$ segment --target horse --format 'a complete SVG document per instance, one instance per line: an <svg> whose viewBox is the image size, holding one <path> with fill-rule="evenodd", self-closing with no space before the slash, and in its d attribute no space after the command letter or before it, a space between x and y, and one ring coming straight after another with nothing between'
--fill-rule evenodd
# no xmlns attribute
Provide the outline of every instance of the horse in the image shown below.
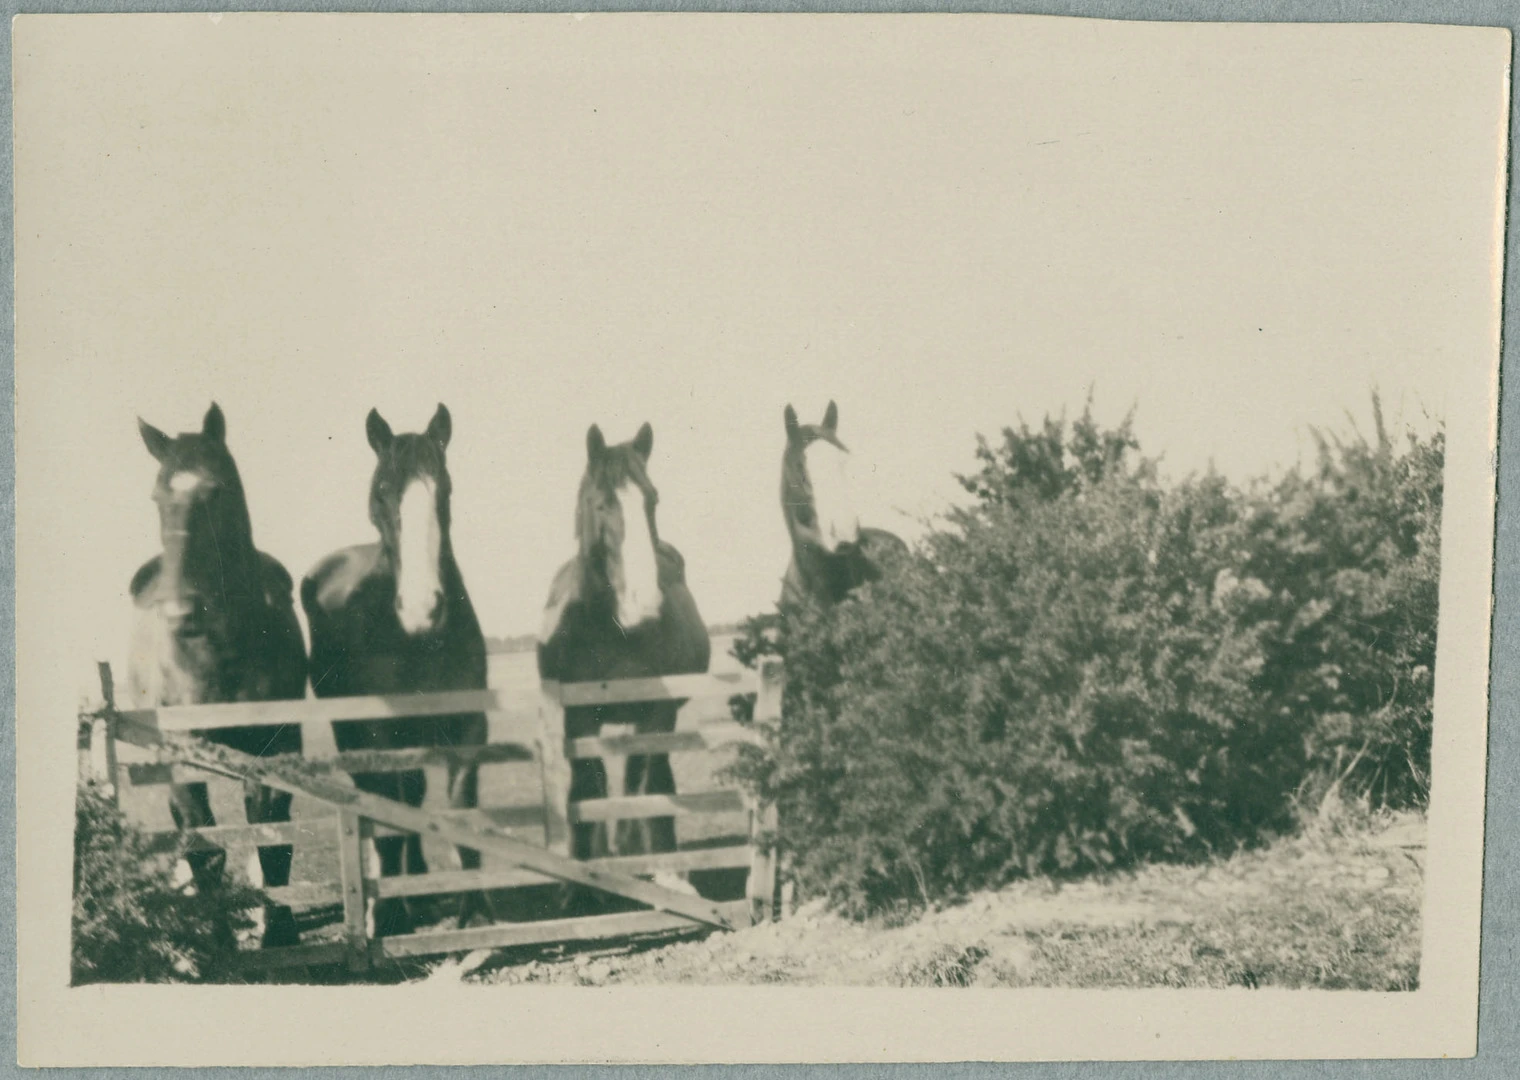
<svg viewBox="0 0 1520 1080"><path fill-rule="evenodd" d="M481 690L488 685L485 641L451 545L451 482L445 457L453 429L448 409L440 403L424 433L395 435L377 410L368 413L365 433L377 459L370 486L369 515L379 535L378 542L346 547L323 558L302 580L301 597L311 634L311 683L317 697ZM485 745L489 730L484 712L333 723L337 751ZM420 807L427 788L422 770L352 776L358 789ZM383 875L426 872L419 836L377 838L374 849ZM447 800L451 809L474 809L478 801L478 764L451 762L447 769ZM372 912L377 934L405 933L412 927L412 911L406 903L381 903ZM478 851L453 848L451 869L477 869L481 863ZM475 903L467 898L458 918L466 924Z"/></svg>
<svg viewBox="0 0 1520 1080"><path fill-rule="evenodd" d="M579 488L575 517L576 555L562 566L553 580L536 649L540 677L565 683L707 672L710 658L709 635L685 579L685 562L679 551L659 537L656 512L658 494L647 469L653 443L653 428L645 422L630 442L609 446L596 424L587 430L587 464ZM604 824L576 824L572 850L577 858L675 851L676 843L674 817L620 821L611 835ZM680 700L566 709L565 726L568 738L596 736L605 725L627 725L639 734L674 731ZM626 758L620 795L674 794L675 784L668 755L651 753ZM572 762L571 802L608 796L608 765L599 758Z"/></svg>
<svg viewBox="0 0 1520 1080"><path fill-rule="evenodd" d="M162 551L136 571L129 590L137 612L127 679L132 707L298 699L306 695L306 653L293 602L291 576L277 560L255 548L246 499L237 467L226 445L225 418L214 402L203 418L202 431L172 437L139 418L139 434L159 466L152 496L158 507ZM283 725L216 729L193 734L253 755L301 752L301 728ZM181 830L216 824L204 782L171 785L170 812ZM249 824L288 821L292 797L251 782L245 784L245 813ZM254 886L287 884L290 847L261 847L245 869ZM184 861L197 890L214 889L224 878L226 851L204 847L188 852ZM291 944L299 937L289 908L272 906L253 915L264 946Z"/></svg>
<svg viewBox="0 0 1520 1080"><path fill-rule="evenodd" d="M783 412L787 440L782 463L781 503L792 546L792 558L783 580L781 604L811 603L835 605L861 585L880 578L882 561L906 552L908 546L894 534L880 529L862 527L850 496L848 480L849 450L838 437L838 406L830 400L821 425L802 425L790 403Z"/></svg>

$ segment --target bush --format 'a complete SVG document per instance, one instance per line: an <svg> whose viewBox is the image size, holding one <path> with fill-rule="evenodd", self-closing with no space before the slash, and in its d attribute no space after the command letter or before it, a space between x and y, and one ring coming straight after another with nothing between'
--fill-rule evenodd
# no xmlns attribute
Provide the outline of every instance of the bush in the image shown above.
<svg viewBox="0 0 1520 1080"><path fill-rule="evenodd" d="M1378 804L1396 809L1421 808L1428 803L1438 596L1444 435L1439 431L1426 440L1407 434L1402 454L1386 430L1378 400L1374 397L1375 438L1339 439L1318 434L1317 466L1307 474L1294 469L1259 499L1254 520L1252 571L1270 586L1270 597L1258 614L1270 630L1269 662L1259 682L1280 716L1310 716L1307 751L1312 768L1304 781L1318 791L1341 781Z"/></svg>
<svg viewBox="0 0 1520 1080"><path fill-rule="evenodd" d="M980 473L962 481L978 501L840 606L793 606L751 623L734 651L747 664L769 651L786 657L787 683L782 721L737 766L741 778L779 808L781 846L801 887L858 914L929 903L1030 873L1071 874L1153 859L1184 859L1255 842L1293 827L1295 799L1308 778L1348 772L1342 759L1361 752L1352 771L1398 805L1420 800L1428 756L1440 476L1440 437L1396 456L1379 423L1379 443L1322 441L1317 471L1239 490L1213 473L1168 486L1139 451L1128 421L1112 432L1099 429L1088 410L1069 430L1062 420L1006 432L1000 448L979 443Z"/></svg>
<svg viewBox="0 0 1520 1080"><path fill-rule="evenodd" d="M222 973L237 932L253 925L246 912L264 903L261 892L233 884L202 892L175 886L172 876L179 849L166 852L125 820L105 788L88 782L77 790L72 933L72 980L75 985L102 982L206 981Z"/></svg>

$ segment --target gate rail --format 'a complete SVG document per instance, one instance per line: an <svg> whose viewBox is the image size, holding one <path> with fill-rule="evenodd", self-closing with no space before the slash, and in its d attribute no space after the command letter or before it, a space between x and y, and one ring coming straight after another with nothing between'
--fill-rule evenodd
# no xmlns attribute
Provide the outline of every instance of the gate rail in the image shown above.
<svg viewBox="0 0 1520 1080"><path fill-rule="evenodd" d="M705 928L728 929L773 917L775 860L762 842L774 814L733 789L569 801L571 760L600 756L621 776L620 760L634 753L721 755L757 737L756 728L730 720L727 701L735 694L756 693L756 723L779 717L781 666L774 662L755 672L562 684L547 682L529 691L490 690L118 710L109 665L101 664L103 707L81 715L81 769L93 769L92 732L103 728L106 770L123 811L140 829L181 836L167 821L166 783L205 782L217 825L191 830L194 846L225 848L230 873L262 847L289 845L301 879L264 889L271 902L297 909L342 905L342 941L245 950L238 959L258 967L345 961L356 970L380 958ZM581 885L647 905L646 910L373 938L367 918L377 899L509 889L557 882ZM357 789L348 773L443 769L451 763L539 767L539 803L457 810L412 806ZM746 816L741 843L577 861L569 852L574 823L655 817L710 818L716 815ZM493 740L483 746L338 752L332 738L332 721L424 717L485 711ZM402 833L476 850L496 865L382 878L366 852L373 837ZM669 733L633 734L607 727L599 736L566 739L563 712L568 707L665 700L684 700L681 728ZM256 757L189 734L219 728L300 725L303 753ZM719 903L657 884L639 875L748 869L745 899ZM249 781L295 796L290 822L243 823L242 790Z"/></svg>

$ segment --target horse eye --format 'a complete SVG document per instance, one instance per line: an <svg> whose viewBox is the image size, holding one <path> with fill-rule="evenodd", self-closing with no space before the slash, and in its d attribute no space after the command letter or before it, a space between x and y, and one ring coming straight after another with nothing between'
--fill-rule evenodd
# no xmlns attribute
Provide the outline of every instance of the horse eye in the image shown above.
<svg viewBox="0 0 1520 1080"><path fill-rule="evenodd" d="M812 508L805 506L798 506L794 508L794 516L799 523L805 526L811 526L814 521L814 514Z"/></svg>

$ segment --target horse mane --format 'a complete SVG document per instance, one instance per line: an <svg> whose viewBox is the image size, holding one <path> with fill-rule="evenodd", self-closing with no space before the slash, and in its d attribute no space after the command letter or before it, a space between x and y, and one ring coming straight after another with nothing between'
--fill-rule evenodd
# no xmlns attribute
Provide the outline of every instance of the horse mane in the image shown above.
<svg viewBox="0 0 1520 1080"><path fill-rule="evenodd" d="M685 584L685 564L683 555L672 545L663 541L657 541L656 554L660 586L662 590L675 586Z"/></svg>
<svg viewBox="0 0 1520 1080"><path fill-rule="evenodd" d="M409 477L424 474L435 486L439 527L447 547L451 526L451 508L452 480L447 468L445 451L434 438L424 434L404 433L394 436L378 459L372 478L370 496L370 517L378 529L381 501L379 485L383 477Z"/></svg>
<svg viewBox="0 0 1520 1080"><path fill-rule="evenodd" d="M790 404L784 414L787 435L782 464L781 499L783 514L792 545L792 559L783 581L782 598L786 602L814 599L837 603L860 585L881 578L881 562L907 552L908 547L896 534L880 529L860 526L858 541L851 549L828 552L799 539L793 510L802 505L807 487L805 451L813 443L822 439L848 451L837 435L838 412L834 402L830 402L822 424L800 424Z"/></svg>
<svg viewBox="0 0 1520 1080"><path fill-rule="evenodd" d="M575 515L575 534L581 558L587 555L591 538L588 534L594 510L593 494L599 489L605 487L615 491L626 480L630 480L644 490L653 489L644 460L629 443L605 448L588 462L578 487Z"/></svg>

